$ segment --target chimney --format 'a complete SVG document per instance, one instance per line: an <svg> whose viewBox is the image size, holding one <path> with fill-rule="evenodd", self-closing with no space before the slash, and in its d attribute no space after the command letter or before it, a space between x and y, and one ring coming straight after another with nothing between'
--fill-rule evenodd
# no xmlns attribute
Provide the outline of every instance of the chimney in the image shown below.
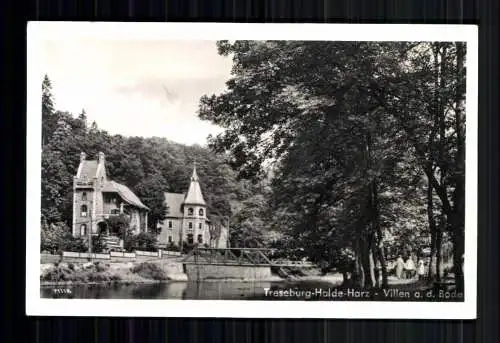
<svg viewBox="0 0 500 343"><path fill-rule="evenodd" d="M99 152L98 156L98 160L99 164L104 164L105 160L105 156L103 152Z"/></svg>
<svg viewBox="0 0 500 343"><path fill-rule="evenodd" d="M85 152L81 152L80 155L80 161L82 162L86 160L86 154Z"/></svg>

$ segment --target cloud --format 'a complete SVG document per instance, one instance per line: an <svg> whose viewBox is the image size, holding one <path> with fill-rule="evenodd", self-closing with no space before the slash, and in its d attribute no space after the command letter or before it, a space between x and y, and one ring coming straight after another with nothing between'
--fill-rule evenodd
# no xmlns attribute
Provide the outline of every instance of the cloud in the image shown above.
<svg viewBox="0 0 500 343"><path fill-rule="evenodd" d="M221 92L224 88L226 78L222 77L213 77L211 78L179 78L175 79L169 78L155 78L141 79L130 85L120 85L114 90L120 94L129 95L135 94L142 96L146 99L160 100L162 104L166 106L179 102L190 103L197 102L202 95Z"/></svg>
<svg viewBox="0 0 500 343"><path fill-rule="evenodd" d="M43 46L41 56L47 72L53 82L57 108L77 113L84 107L87 111L89 121L95 120L100 127L113 134L145 136L161 136L187 144L205 144L208 134L220 132L220 128L200 120L196 115L199 99L205 94L221 93L225 86L225 82L230 75L231 63L230 59L218 55L214 41L109 41L81 39L64 41L48 41Z"/></svg>
<svg viewBox="0 0 500 343"><path fill-rule="evenodd" d="M170 104L174 102L179 99L179 95L176 91L171 89L165 85L166 80L156 79L149 80L141 80L132 85L120 85L115 88L117 92L125 95L138 94L148 99L166 100L166 104Z"/></svg>

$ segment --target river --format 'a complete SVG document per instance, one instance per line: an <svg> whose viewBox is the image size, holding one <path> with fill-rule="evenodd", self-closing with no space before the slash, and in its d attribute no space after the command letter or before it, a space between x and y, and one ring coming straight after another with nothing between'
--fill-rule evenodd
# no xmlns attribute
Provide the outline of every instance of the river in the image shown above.
<svg viewBox="0 0 500 343"><path fill-rule="evenodd" d="M85 299L186 299L209 300L237 300L262 299L265 294L265 289L267 289L281 286L280 282L219 282L212 281L208 282L178 282L143 284L117 284L95 285L50 286L41 286L41 298L62 298Z"/></svg>
<svg viewBox="0 0 500 343"><path fill-rule="evenodd" d="M62 286L41 286L41 298L99 299L175 299L198 300L316 300L365 301L369 300L382 301L432 301L451 302L464 300L462 293L450 292L443 292L443 294L429 294L429 288L423 283L418 282L396 285L390 285L385 289L375 289L368 291L360 289L346 288L339 287L338 283L305 280L292 282L282 281L259 281L249 282L227 281L217 281L213 280L201 282L176 282L141 284L125 284L121 283L109 284L93 284Z"/></svg>

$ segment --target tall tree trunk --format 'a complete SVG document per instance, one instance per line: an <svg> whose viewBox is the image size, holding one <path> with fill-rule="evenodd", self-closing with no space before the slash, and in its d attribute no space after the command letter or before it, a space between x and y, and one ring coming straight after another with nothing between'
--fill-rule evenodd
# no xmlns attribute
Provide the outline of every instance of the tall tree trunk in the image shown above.
<svg viewBox="0 0 500 343"><path fill-rule="evenodd" d="M445 222L445 217L446 216L442 215L442 219L440 224L437 229L436 238L436 281L439 282L441 281L442 269L442 246L443 230L446 225Z"/></svg>
<svg viewBox="0 0 500 343"><path fill-rule="evenodd" d="M453 215L448 212L442 210L440 223L437 227L436 238L436 281L441 282L443 270L442 272L443 255L442 246L443 235L444 231L448 229L449 218ZM443 185L445 177L443 172L440 177L440 184Z"/></svg>
<svg viewBox="0 0 500 343"><path fill-rule="evenodd" d="M378 185L375 179L372 183L372 199L373 213L374 215L372 220L375 227L376 239L375 244L376 242L377 259L380 261L382 277L382 287L388 287L388 281L387 268L385 254L383 235L382 229L380 223L380 212L378 194Z"/></svg>
<svg viewBox="0 0 500 343"><path fill-rule="evenodd" d="M437 236L437 232L436 225L434 217L433 200L433 188L430 182L427 189L427 212L430 231L431 239L431 251L429 267L429 272L428 277L430 281L435 275L432 274L433 269L432 267L436 257L436 253L437 241L436 243Z"/></svg>
<svg viewBox="0 0 500 343"><path fill-rule="evenodd" d="M464 285L464 281L462 260L464 253L465 200L465 127L462 116L465 90L464 64L465 54L465 48L462 42L456 43L457 55L456 89L455 98L455 125L457 150L455 162L456 164L456 172L454 177L455 181L455 189L453 194L454 204L453 233L452 237L453 241L453 265L456 283L458 291L463 291Z"/></svg>
<svg viewBox="0 0 500 343"><path fill-rule="evenodd" d="M436 262L437 256L437 231L436 222L434 217L433 184L429 178L427 192L427 212L431 243L431 251L429 264L428 277L429 281L435 279L437 268L434 266L437 266ZM429 136L428 146L427 150L431 152L434 147L437 131L440 106L439 105L439 81L440 77L439 72L439 46L434 45L432 49L433 51L434 77L434 87L432 109L431 117L433 124L431 132ZM430 172L428 173L434 174L433 161L428 161L426 168Z"/></svg>
<svg viewBox="0 0 500 343"><path fill-rule="evenodd" d="M364 288L371 289L374 285L374 271L372 251L369 242L367 242L365 237L362 243L361 258L361 262L363 267L364 275Z"/></svg>
<svg viewBox="0 0 500 343"><path fill-rule="evenodd" d="M372 253L370 246L369 237L364 236L363 233L364 232L363 223L360 223L358 230L358 234L355 243L355 253L356 255L354 275L352 276L353 286L357 288L370 288L374 286L374 269L370 262L370 257Z"/></svg>
<svg viewBox="0 0 500 343"><path fill-rule="evenodd" d="M370 286L373 287L379 287L378 282L378 280L376 270L376 256L374 256L374 252L373 249L369 249L368 260L369 258L370 277L370 281L371 279Z"/></svg>
<svg viewBox="0 0 500 343"><path fill-rule="evenodd" d="M364 282L362 287L368 289L372 288L376 286L375 279L375 263L373 253L373 246L374 248L373 239L373 235L363 236L359 241L359 260L360 266L362 270L363 278Z"/></svg>
<svg viewBox="0 0 500 343"><path fill-rule="evenodd" d="M353 281L353 286L357 288L364 288L365 286L365 273L362 261L362 253L361 240L359 236L358 236L355 242L355 267L354 272L352 277Z"/></svg>
<svg viewBox="0 0 500 343"><path fill-rule="evenodd" d="M446 200L449 203L445 182L448 173L448 169L445 161L446 135L445 110L446 99L443 99L442 94L438 98L438 110L436 114L439 131L439 161L438 161L440 176L440 184L443 189ZM437 235L436 244L437 248L436 267L436 280L440 283L442 272L442 245L443 231L447 228L452 210L451 208L446 211L446 218L443 216ZM446 62L447 48L445 46L439 48L439 89L444 90L446 86L445 78L446 68Z"/></svg>
<svg viewBox="0 0 500 343"><path fill-rule="evenodd" d="M433 233L432 231L431 234L431 251L429 263L429 268L427 274L427 279L431 282L434 278L435 280L436 272L436 268L435 270L436 262L436 248L437 244L436 243L437 235L437 231L435 228Z"/></svg>
<svg viewBox="0 0 500 343"><path fill-rule="evenodd" d="M371 287L379 287L379 281L378 274L374 271L377 267L377 261L380 261L383 278L382 284L387 287L387 273L384 253L383 236L380 221L380 215L378 199L378 190L376 178L372 178L367 185L367 224L370 229L369 231L368 238L367 264L365 267L369 267L369 273L366 273L366 277L371 281ZM372 154L374 147L374 143L372 139L372 135L368 132L365 137L365 149L364 153L365 163L365 171L368 172L372 170Z"/></svg>
<svg viewBox="0 0 500 343"><path fill-rule="evenodd" d="M358 223L356 227L356 244L355 248L356 252L356 266L354 283L356 287L362 288L366 288L370 282L371 276L370 272L369 257L368 258L369 250L366 240L366 228L365 230L366 221L363 215L362 218ZM365 165L364 168L364 177L366 177L370 167L369 158L369 141L367 137L365 137L365 141L361 149L361 154ZM371 195L368 187L368 200L365 206L361 206L363 211L370 210L370 201Z"/></svg>
<svg viewBox="0 0 500 343"><path fill-rule="evenodd" d="M343 279L341 284L344 288L345 287L349 286L350 281L348 276L348 272L344 270L341 271Z"/></svg>
<svg viewBox="0 0 500 343"><path fill-rule="evenodd" d="M464 284L463 265L462 266L463 261L462 259L464 252L464 235L462 230L457 230L452 234L453 244L453 270L454 272L457 291L463 292L464 288Z"/></svg>

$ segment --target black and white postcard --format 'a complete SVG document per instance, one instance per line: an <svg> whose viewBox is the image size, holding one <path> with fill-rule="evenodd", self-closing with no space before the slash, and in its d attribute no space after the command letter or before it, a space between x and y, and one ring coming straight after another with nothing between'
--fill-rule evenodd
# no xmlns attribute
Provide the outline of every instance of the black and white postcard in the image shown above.
<svg viewBox="0 0 500 343"><path fill-rule="evenodd" d="M32 22L28 24L27 87L27 266L26 311L28 315L84 316L350 318L470 319L476 317L477 191L477 86L478 50L476 25L203 24L199 23L110 23Z"/></svg>

